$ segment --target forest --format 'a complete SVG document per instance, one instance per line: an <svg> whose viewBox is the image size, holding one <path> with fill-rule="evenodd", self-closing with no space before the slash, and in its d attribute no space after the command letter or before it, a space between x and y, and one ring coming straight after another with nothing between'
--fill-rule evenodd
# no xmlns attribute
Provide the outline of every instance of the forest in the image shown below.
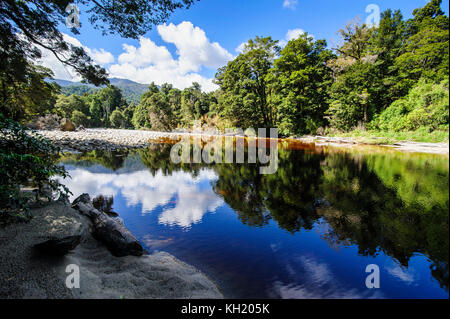
<svg viewBox="0 0 450 319"><path fill-rule="evenodd" d="M280 47L279 42L269 37L257 37L249 40L241 54L217 71L215 81L219 88L216 92L204 93L197 82L182 91L169 84L156 85L152 83L137 103L125 101L122 91L112 85L95 90L76 87L72 91L47 81L51 74L50 70L30 64L30 81L14 88L1 76L2 114L20 122L26 122L46 114L55 114L63 118L69 118L76 126L169 130L192 127L193 121L222 130L226 127L278 127L281 136L296 136L308 134L329 134L359 130L379 132L422 132L447 142L449 123L449 87L448 83L449 53L449 20L441 8L441 0L434 0L413 12L413 18L405 20L400 11L387 10L382 13L379 25L370 27L354 19L338 32L342 42L335 48L330 48L325 40L315 39L306 33Z"/></svg>

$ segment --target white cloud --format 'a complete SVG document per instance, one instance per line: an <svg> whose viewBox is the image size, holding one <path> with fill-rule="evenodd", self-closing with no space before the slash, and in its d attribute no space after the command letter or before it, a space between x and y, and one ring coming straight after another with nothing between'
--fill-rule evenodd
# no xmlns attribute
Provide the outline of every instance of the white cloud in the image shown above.
<svg viewBox="0 0 450 319"><path fill-rule="evenodd" d="M298 28L294 29L289 29L286 34L285 39L283 39L279 41L279 45L282 47L286 46L289 41L296 39L301 35L306 33L307 32L302 29ZM310 37L315 38L311 35L307 35Z"/></svg>
<svg viewBox="0 0 450 319"><path fill-rule="evenodd" d="M125 53L121 54L118 59L119 63L111 65L109 69L111 76L130 79L140 83L147 83L154 82L157 84L170 83L179 89L183 89L192 85L192 82L197 82L201 85L203 90L209 92L218 88L212 81L213 79L206 78L198 73L203 67L215 69L226 64L233 56L228 51L221 47L219 43L210 41L203 30L195 26L190 22L185 21L177 25L171 24L158 26L157 30L163 40L167 43L174 44L177 50L178 59L174 59L167 47L157 45L150 39L141 37L139 43L139 47L128 45L124 45Z"/></svg>
<svg viewBox="0 0 450 319"><path fill-rule="evenodd" d="M235 50L235 51L239 53L243 53L243 52L245 49L247 45L247 42L244 42L240 44Z"/></svg>
<svg viewBox="0 0 450 319"><path fill-rule="evenodd" d="M82 45L78 40L64 33L64 39L71 44L83 47L89 56L93 58L95 62L106 68L111 77L124 78L145 84L153 82L157 84L169 83L178 88L183 89L192 85L192 82L198 82L204 91L208 92L217 89L212 78L208 78L200 74L203 68L216 69L226 64L234 56L216 42L211 42L201 28L194 26L191 22L185 21L177 25L171 24L158 25L157 29L159 34L164 41L175 45L177 58L174 58L166 46L159 46L149 38L141 37L138 46L123 44L123 51L116 60L111 53L102 49L92 49ZM41 64L52 69L56 78L75 81L79 81L80 77L72 69L62 65L50 51L44 51Z"/></svg>
<svg viewBox="0 0 450 319"><path fill-rule="evenodd" d="M54 78L72 81L80 81L81 77L77 74L73 68L67 66L62 64L55 56L52 52L46 49L41 49L42 54L42 58L37 63L49 68L54 72ZM63 37L65 41L75 46L82 47L85 51L94 61L94 62L103 66L114 62L114 56L109 52L103 49L90 49L89 47L85 46L77 39L68 35L63 33Z"/></svg>
<svg viewBox="0 0 450 319"><path fill-rule="evenodd" d="M296 29L292 29L288 30L287 34L286 35L286 40L289 41L297 38L301 35L305 33L306 32L302 29L298 29L300 28Z"/></svg>
<svg viewBox="0 0 450 319"><path fill-rule="evenodd" d="M284 8L288 8L294 10L296 9L298 2L298 0L284 0L283 5Z"/></svg>
<svg viewBox="0 0 450 319"><path fill-rule="evenodd" d="M163 40L168 43L173 43L177 48L177 53L179 57L178 63L182 71L198 71L201 66L212 68L216 68L221 66L233 57L228 51L223 48L216 42L210 42L203 30L198 27L194 27L191 22L184 21L177 26L173 24L158 26L158 32Z"/></svg>

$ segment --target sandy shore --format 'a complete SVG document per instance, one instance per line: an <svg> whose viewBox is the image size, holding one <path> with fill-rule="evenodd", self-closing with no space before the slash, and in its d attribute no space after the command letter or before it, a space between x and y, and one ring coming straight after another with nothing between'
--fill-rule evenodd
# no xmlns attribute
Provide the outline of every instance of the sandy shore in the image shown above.
<svg viewBox="0 0 450 319"><path fill-rule="evenodd" d="M38 133L51 140L57 145L66 150L83 152L95 149L105 149L110 150L128 148L140 148L149 146L152 140L163 138L171 138L175 139L190 133L176 132L160 132L140 130L106 129L85 129L87 130L73 132L49 131L38 131ZM395 143L391 145L381 145L379 146L389 147L400 151L411 152L441 154L449 154L449 143L422 143L405 141ZM317 136L307 136L294 139L303 143L321 146L343 147L351 145L364 145L364 143L352 138L326 137ZM216 132L203 132L202 134L210 136L216 135Z"/></svg>
<svg viewBox="0 0 450 319"><path fill-rule="evenodd" d="M90 220L72 208L64 201L57 201L46 206L30 210L33 216L30 222L11 224L0 228L0 298L50 298L54 299L91 298L182 298L224 298L213 282L195 268L180 261L168 253L162 252L141 256L114 257L104 245L92 237ZM33 246L44 241L51 236L75 236L81 235L81 244L64 256L47 256L36 250ZM66 267L71 264L79 265L80 273L80 288L66 288Z"/></svg>

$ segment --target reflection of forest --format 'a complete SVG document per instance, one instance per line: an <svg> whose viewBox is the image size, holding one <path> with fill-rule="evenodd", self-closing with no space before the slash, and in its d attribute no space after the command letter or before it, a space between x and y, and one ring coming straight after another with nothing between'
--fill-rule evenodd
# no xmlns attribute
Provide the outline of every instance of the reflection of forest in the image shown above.
<svg viewBox="0 0 450 319"><path fill-rule="evenodd" d="M279 169L274 175L260 175L258 164L221 164L215 165L182 163L174 165L169 159L171 144L156 144L145 150L133 151L154 175L158 170L169 176L173 171L182 170L196 176L203 167L213 169L219 178L212 186L215 193L223 198L230 207L235 210L241 222L250 226L262 227L271 219L275 220L281 228L293 233L312 228L315 223L322 219L329 225L321 236L332 245L349 244L357 245L361 255L374 255L381 251L399 261L403 266L407 266L414 253L423 253L432 261L431 273L448 292L448 270L449 238L448 215L449 207L448 158L429 155L390 153L339 152L314 151L310 149L298 150L279 149ZM70 160L99 163L112 169L120 168L126 158L123 153L118 154L93 151L89 154L66 157L63 162Z"/></svg>

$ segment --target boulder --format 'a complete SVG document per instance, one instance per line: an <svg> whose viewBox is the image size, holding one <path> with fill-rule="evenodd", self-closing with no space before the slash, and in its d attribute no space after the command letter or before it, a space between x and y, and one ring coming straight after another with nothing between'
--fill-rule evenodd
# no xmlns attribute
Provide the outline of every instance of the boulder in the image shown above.
<svg viewBox="0 0 450 319"><path fill-rule="evenodd" d="M63 118L61 122L60 130L63 131L75 131L76 129L75 125L68 119L67 118Z"/></svg>
<svg viewBox="0 0 450 319"><path fill-rule="evenodd" d="M134 236L124 225L120 219L110 217L107 214L96 209L93 205L88 194L82 194L72 202L72 207L91 219L93 226L93 231L92 233L95 238L105 244L112 254L118 257L129 256L127 255L142 256L144 251L142 246Z"/></svg>
<svg viewBox="0 0 450 319"><path fill-rule="evenodd" d="M45 254L50 255L62 256L66 254L70 251L76 248L80 243L81 238L80 234L75 236L57 237L53 237L41 243L34 245L34 248Z"/></svg>

